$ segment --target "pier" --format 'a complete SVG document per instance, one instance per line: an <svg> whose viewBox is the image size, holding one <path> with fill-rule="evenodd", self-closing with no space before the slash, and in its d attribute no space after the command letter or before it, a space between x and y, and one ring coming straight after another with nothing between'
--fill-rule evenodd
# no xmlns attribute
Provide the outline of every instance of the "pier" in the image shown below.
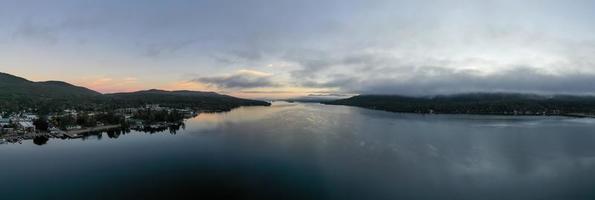
<svg viewBox="0 0 595 200"><path fill-rule="evenodd" d="M65 136L69 138L78 138L82 137L86 133L97 131L100 131L112 129L121 127L121 125L104 125L106 126L102 126L87 128L76 130L68 131L61 133Z"/></svg>

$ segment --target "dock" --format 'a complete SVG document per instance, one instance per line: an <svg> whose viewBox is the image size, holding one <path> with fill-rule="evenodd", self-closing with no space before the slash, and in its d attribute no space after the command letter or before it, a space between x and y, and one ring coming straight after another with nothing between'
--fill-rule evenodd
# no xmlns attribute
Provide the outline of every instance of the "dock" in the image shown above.
<svg viewBox="0 0 595 200"><path fill-rule="evenodd" d="M121 127L121 125L104 125L106 126L101 126L88 128L76 130L68 131L63 132L62 134L67 137L70 138L78 138L83 137L85 133L89 133L90 132L107 130Z"/></svg>

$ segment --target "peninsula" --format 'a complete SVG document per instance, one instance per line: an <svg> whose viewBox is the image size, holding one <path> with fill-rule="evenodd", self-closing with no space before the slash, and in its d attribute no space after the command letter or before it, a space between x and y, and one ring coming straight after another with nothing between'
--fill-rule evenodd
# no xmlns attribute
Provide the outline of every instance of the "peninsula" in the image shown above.
<svg viewBox="0 0 595 200"><path fill-rule="evenodd" d="M0 72L0 142L7 141L18 141L22 139L30 139L39 136L77 137L86 132L98 131L116 128L129 128L150 129L179 124L183 119L195 116L202 112L216 112L227 111L242 106L270 106L268 102L238 98L213 92L187 91L188 90L168 91L155 89L125 93L104 94L82 87L59 81L34 82L23 78Z"/></svg>

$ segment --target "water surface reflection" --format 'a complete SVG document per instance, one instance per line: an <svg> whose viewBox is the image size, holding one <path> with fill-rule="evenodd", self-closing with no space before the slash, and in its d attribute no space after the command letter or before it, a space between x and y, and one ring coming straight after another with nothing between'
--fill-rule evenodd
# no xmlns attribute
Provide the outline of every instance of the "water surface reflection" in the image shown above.
<svg viewBox="0 0 595 200"><path fill-rule="evenodd" d="M270 107L244 107L225 113L202 114L185 122L185 129L178 130L176 135L164 134L144 134L135 132L119 135L118 139L99 140L102 134L82 140L49 140L43 147L32 144L0 145L0 161L3 165L0 193L12 198L97 198L165 198L186 197L320 199L589 199L595 199L595 134L594 120L553 117L510 117L494 116L398 114L341 106L277 103ZM23 192L32 189L40 192Z"/></svg>

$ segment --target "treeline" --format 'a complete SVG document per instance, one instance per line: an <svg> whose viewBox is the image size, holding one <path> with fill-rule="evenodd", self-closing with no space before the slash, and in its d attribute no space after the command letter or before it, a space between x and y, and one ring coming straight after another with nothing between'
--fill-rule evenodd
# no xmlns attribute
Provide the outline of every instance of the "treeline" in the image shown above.
<svg viewBox="0 0 595 200"><path fill-rule="evenodd" d="M0 112L13 113L15 112L26 111L34 113L41 115L46 115L54 113L58 113L68 109L87 111L105 111L114 110L110 108L116 107L118 106L112 105L103 99L37 99L21 98L12 99L0 98Z"/></svg>
<svg viewBox="0 0 595 200"><path fill-rule="evenodd" d="M456 114L493 114L516 115L557 115L575 113L591 114L595 113L595 97L591 96L570 96L566 95L546 96L527 94L487 93L447 95L428 97L414 97L391 95L361 95L345 99L327 102L325 104L358 106L366 108L396 112L417 113L433 113Z"/></svg>
<svg viewBox="0 0 595 200"><path fill-rule="evenodd" d="M11 96L0 96L0 112L13 113L15 112L26 111L42 115L46 115L60 112L66 109L72 109L82 111L107 112L122 108L133 108L142 107L148 104L158 104L164 107L177 108L190 108L197 111L211 112L226 111L242 106L267 106L271 103L260 101L243 99L214 93L205 94L198 92L190 92L184 93L163 91L158 93L148 93L141 91L142 92L130 93L111 94L103 96L83 97L66 99L58 98L29 98L21 96L9 97Z"/></svg>
<svg viewBox="0 0 595 200"><path fill-rule="evenodd" d="M136 107L143 106L147 104L158 104L165 107L176 108L191 108L197 111L211 112L226 111L242 106L270 106L268 102L238 98L226 95L223 95L212 92L182 91L144 90L130 93L118 93L105 95L110 98L111 105L116 105L124 107Z"/></svg>
<svg viewBox="0 0 595 200"><path fill-rule="evenodd" d="M126 123L125 116L111 112L106 112L104 113L96 113L92 114L86 113L80 113L75 116L71 114L58 115L53 117L48 121L56 127L62 130L66 130L70 127L74 126L89 127L94 127L98 125L98 123L108 124L112 125L116 124L125 125ZM45 117L41 117L36 122L41 120L42 119L48 119Z"/></svg>
<svg viewBox="0 0 595 200"><path fill-rule="evenodd" d="M33 82L20 77L0 72L0 112L6 112L10 113L19 112L24 110L40 114L47 114L59 112L68 109L74 109L80 111L108 111L120 108L140 107L146 104L160 104L163 106L175 108L190 108L200 111L227 111L240 106L267 106L271 104L261 101L243 99L211 92L189 91L179 91L149 90L124 93L104 94L85 88L58 81Z"/></svg>
<svg viewBox="0 0 595 200"><path fill-rule="evenodd" d="M151 124L159 122L180 122L184 120L184 114L176 110L175 109L170 111L165 110L161 110L143 109L145 110L140 110L135 113L134 112L133 118L138 120L142 120L145 124Z"/></svg>

